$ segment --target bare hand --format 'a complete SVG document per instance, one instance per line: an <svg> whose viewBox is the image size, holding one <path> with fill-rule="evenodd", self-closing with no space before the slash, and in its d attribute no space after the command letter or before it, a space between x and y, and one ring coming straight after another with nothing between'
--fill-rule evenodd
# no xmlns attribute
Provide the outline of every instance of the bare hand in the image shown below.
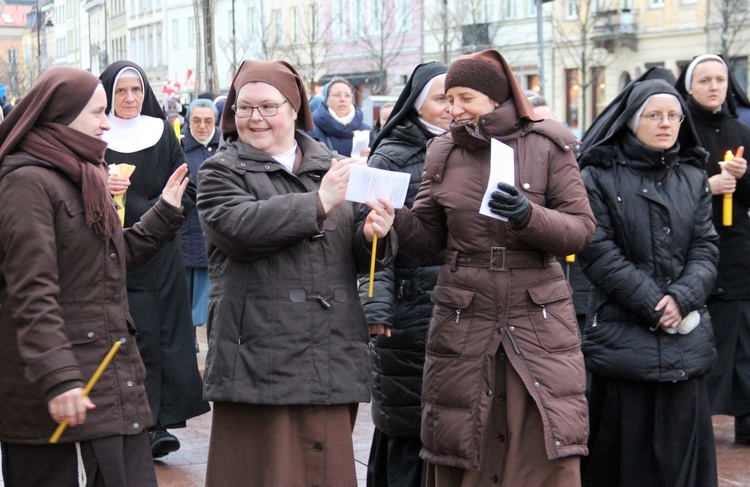
<svg viewBox="0 0 750 487"><path fill-rule="evenodd" d="M326 214L333 209L340 205L344 200L349 179L349 174L352 164L359 165L365 164L353 158L349 158L339 161L333 158L331 168L322 179L318 194Z"/></svg>
<svg viewBox="0 0 750 487"><path fill-rule="evenodd" d="M371 149L369 146L361 151L359 155L362 157L368 157L371 151Z"/></svg>
<svg viewBox="0 0 750 487"><path fill-rule="evenodd" d="M731 194L736 190L736 178L728 173L720 173L710 177L708 181L713 195Z"/></svg>
<svg viewBox="0 0 750 487"><path fill-rule="evenodd" d="M73 427L84 423L86 419L86 414L87 410L95 408L95 406L88 397L82 397L83 388L76 388L58 395L48 402L48 408L50 415L55 422L60 423L67 420L69 426Z"/></svg>
<svg viewBox="0 0 750 487"><path fill-rule="evenodd" d="M391 227L395 216L395 212L390 202L385 198L381 197L378 204L369 200L365 203L373 210L368 213L363 229L364 235L367 242L372 242L374 233L380 238L384 238L387 234Z"/></svg>
<svg viewBox="0 0 750 487"><path fill-rule="evenodd" d="M386 337L391 337L391 327L381 323L375 324L368 324L369 332L369 336L376 336L383 335Z"/></svg>
<svg viewBox="0 0 750 487"><path fill-rule="evenodd" d="M184 163L178 167L170 177L162 192L162 198L171 205L178 208L182 206L182 197L189 181L187 177L188 169L187 164Z"/></svg>
<svg viewBox="0 0 750 487"><path fill-rule="evenodd" d="M744 146L740 146L737 151L733 159L722 164L722 170L728 173L736 179L739 179L743 177L747 169L747 161L743 158L744 150Z"/></svg>
<svg viewBox="0 0 750 487"><path fill-rule="evenodd" d="M129 177L128 178L113 174L109 174L107 189L112 196L124 194L127 190L130 185Z"/></svg>
<svg viewBox="0 0 750 487"><path fill-rule="evenodd" d="M655 312L664 309L664 311L659 321L659 325L663 328L676 328L682 323L683 318L675 299L670 295L664 295L655 308Z"/></svg>

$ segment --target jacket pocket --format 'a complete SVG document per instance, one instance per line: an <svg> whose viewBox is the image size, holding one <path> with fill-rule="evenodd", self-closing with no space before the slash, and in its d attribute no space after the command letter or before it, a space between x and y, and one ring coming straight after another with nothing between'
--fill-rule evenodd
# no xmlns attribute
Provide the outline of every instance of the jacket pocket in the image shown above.
<svg viewBox="0 0 750 487"><path fill-rule="evenodd" d="M540 347L548 352L564 351L580 346L580 335L571 298L572 290L563 278L528 287L527 291L529 296L528 307L530 321Z"/></svg>
<svg viewBox="0 0 750 487"><path fill-rule="evenodd" d="M472 324L473 310L470 306L475 294L474 290L447 285L436 285L432 293L431 299L434 304L427 345L427 351L436 355L449 356L458 356L462 354L466 346Z"/></svg>

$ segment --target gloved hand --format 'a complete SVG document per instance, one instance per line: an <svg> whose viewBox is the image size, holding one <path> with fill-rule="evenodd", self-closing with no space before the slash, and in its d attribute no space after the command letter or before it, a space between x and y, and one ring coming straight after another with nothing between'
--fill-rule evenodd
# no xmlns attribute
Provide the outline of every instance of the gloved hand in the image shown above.
<svg viewBox="0 0 750 487"><path fill-rule="evenodd" d="M490 210L494 213L508 218L509 221L517 225L523 224L529 216L531 209L529 200L513 186L503 182L498 183L498 191L491 193L491 199L488 203Z"/></svg>

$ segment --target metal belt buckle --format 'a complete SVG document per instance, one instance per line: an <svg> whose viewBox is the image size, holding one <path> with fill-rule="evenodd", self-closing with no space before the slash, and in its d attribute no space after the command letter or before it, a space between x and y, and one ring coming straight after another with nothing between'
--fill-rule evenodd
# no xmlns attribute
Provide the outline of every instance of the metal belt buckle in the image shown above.
<svg viewBox="0 0 750 487"><path fill-rule="evenodd" d="M506 247L491 247L490 260L490 271L507 271L506 262Z"/></svg>

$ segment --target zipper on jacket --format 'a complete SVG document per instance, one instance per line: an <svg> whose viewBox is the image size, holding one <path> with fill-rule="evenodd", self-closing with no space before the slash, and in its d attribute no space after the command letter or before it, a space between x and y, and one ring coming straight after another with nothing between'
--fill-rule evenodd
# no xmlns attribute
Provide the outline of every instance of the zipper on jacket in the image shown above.
<svg viewBox="0 0 750 487"><path fill-rule="evenodd" d="M406 280L402 279L400 282L400 284L397 296L398 299L402 299L404 294L404 286L406 282Z"/></svg>
<svg viewBox="0 0 750 487"><path fill-rule="evenodd" d="M545 320L547 317L547 315L546 306L542 304L541 306L542 310L542 313Z"/></svg>
<svg viewBox="0 0 750 487"><path fill-rule="evenodd" d="M461 311L461 309L457 309L456 312L456 318L455 323L458 324L459 322Z"/></svg>

